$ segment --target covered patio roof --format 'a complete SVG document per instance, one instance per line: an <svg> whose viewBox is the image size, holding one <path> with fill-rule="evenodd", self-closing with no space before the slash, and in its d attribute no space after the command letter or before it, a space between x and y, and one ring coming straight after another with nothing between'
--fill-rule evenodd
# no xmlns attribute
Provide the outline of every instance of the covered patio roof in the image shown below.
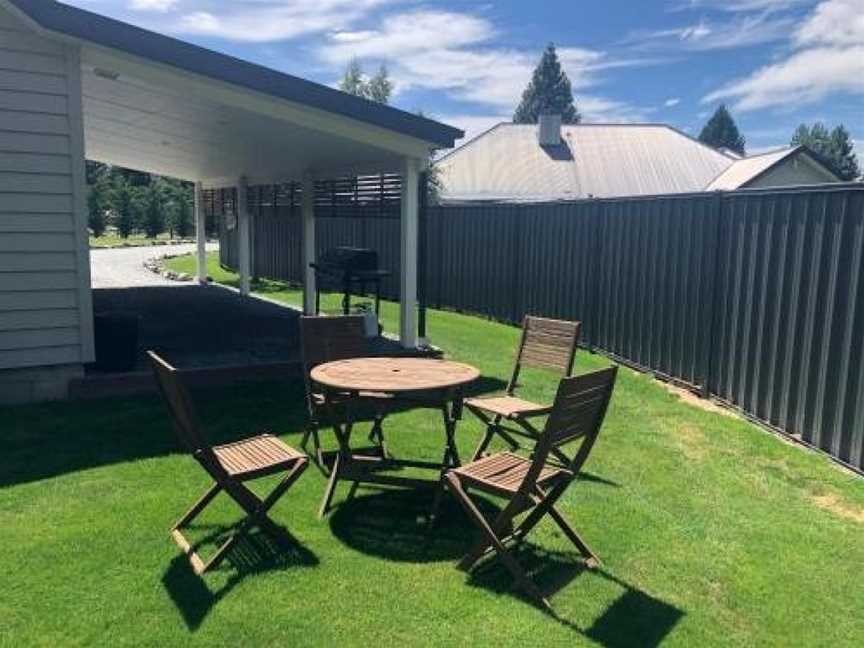
<svg viewBox="0 0 864 648"><path fill-rule="evenodd" d="M76 169L77 221L81 230L86 222L82 157L142 171L175 177L196 183L199 280L206 282L202 192L205 187L237 187L238 252L242 294L250 293L253 250L246 189L249 185L303 181L305 309L311 313L314 303L314 274L308 265L315 259L314 180L385 172L402 174L401 341L406 348L416 346L417 270L419 178L433 150L452 147L462 131L416 115L350 95L325 86L218 53L51 0L0 0L0 5L33 31L33 39L17 31L10 36L26 73L15 77L17 89L26 91L17 109L33 114L26 118L53 133L69 135L68 142L55 142L59 152L71 155ZM81 257L87 259L86 236L81 231ZM27 75L38 72L38 82Z"/></svg>
<svg viewBox="0 0 864 648"><path fill-rule="evenodd" d="M451 148L462 131L394 108L342 93L336 90L73 7L46 0L4 0L42 35L80 46L81 77L85 147L87 158L215 186L234 182L243 175L253 184L299 179L307 172L321 177L400 170L405 157L424 159L432 149Z"/></svg>

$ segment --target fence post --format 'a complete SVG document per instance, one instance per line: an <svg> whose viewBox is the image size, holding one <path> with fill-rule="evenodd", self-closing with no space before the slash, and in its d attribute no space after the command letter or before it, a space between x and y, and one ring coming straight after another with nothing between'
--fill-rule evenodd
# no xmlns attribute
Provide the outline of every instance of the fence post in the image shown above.
<svg viewBox="0 0 864 648"><path fill-rule="evenodd" d="M716 333L718 329L717 316L719 310L717 303L721 278L720 257L720 248L722 241L723 223L726 219L723 215L724 198L722 192L717 192L712 198L711 212L713 223L704 237L704 244L703 257L706 261L704 268L707 279L705 283L707 290L702 305L707 311L704 319L707 323L706 331L702 337L701 362L701 396L706 399L710 398L714 367L713 354Z"/></svg>
<svg viewBox="0 0 864 648"><path fill-rule="evenodd" d="M597 346L600 323L599 309L601 288L599 281L601 275L600 266L603 256L602 252L604 228L605 223L603 217L602 203L595 200L592 204L592 218L591 233L593 241L590 247L591 255L588 265L588 285L592 287L590 301L590 311L589 315L591 324L587 342L587 348L593 352Z"/></svg>
<svg viewBox="0 0 864 648"><path fill-rule="evenodd" d="M519 323L525 313L520 313L520 306L525 307L522 302L521 279L522 265L521 260L521 244L524 226L523 222L524 218L517 209L507 208L507 213L512 222L511 227L507 229L511 232L510 255L512 271L511 278L511 323ZM491 312L486 315L491 317Z"/></svg>

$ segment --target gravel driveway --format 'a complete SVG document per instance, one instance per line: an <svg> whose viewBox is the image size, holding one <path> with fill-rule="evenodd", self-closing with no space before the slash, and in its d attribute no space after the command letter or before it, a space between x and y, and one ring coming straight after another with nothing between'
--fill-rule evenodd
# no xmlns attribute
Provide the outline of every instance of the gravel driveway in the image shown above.
<svg viewBox="0 0 864 648"><path fill-rule="evenodd" d="M177 286L182 284L167 280L143 267L145 261L152 258L193 252L197 249L195 244L121 248L115 249L91 249L91 284L94 289L157 286ZM207 251L218 250L218 244L212 243L207 245Z"/></svg>

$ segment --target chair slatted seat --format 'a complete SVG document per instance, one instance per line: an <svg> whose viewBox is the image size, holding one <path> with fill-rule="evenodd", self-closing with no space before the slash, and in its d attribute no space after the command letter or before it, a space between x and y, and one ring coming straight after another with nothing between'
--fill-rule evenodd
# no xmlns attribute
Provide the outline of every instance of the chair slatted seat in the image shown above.
<svg viewBox="0 0 864 648"><path fill-rule="evenodd" d="M482 538L459 563L460 569L469 570L486 554L495 552L519 585L550 611L551 605L510 553L507 544L521 542L543 517L549 515L562 531L574 544L591 567L599 563L598 558L554 505L578 476L597 440L617 380L617 366L585 375L561 379L553 406L530 459L508 451L483 457L464 466L448 471L445 478L448 489L460 503L481 532ZM507 503L494 520L487 519L472 500L469 489L507 498ZM559 458L564 452L552 452L572 442L579 442L578 450L565 464L559 464ZM524 513L528 514L514 527L514 519Z"/></svg>
<svg viewBox="0 0 864 648"><path fill-rule="evenodd" d="M526 416L538 416L548 414L552 406L541 405L515 397L489 397L487 398L466 399L466 405L475 407L482 410L505 418L514 420Z"/></svg>
<svg viewBox="0 0 864 648"><path fill-rule="evenodd" d="M215 482L171 529L172 539L189 558L195 572L200 575L218 566L240 538L255 526L272 535L285 537L285 531L268 517L268 512L296 481L308 466L308 457L290 447L272 434L264 434L213 447L199 423L192 400L178 370L150 350L148 354L159 389L168 407L179 440ZM223 491L243 509L246 515L230 536L207 561L202 558L182 532L210 503L217 495ZM269 475L285 473L284 477L263 500L246 486L245 482Z"/></svg>
<svg viewBox="0 0 864 648"><path fill-rule="evenodd" d="M509 452L504 452L482 458L454 471L464 481L481 486L485 486L510 493L515 493L527 475L532 465L532 460ZM570 474L568 470L551 465L545 465L537 477L537 484L542 487L552 481L564 475Z"/></svg>
<svg viewBox="0 0 864 648"><path fill-rule="evenodd" d="M220 464L230 475L248 477L253 474L257 476L262 476L280 471L287 465L299 459L304 458L304 454L292 448L273 435L266 434L214 447L213 451Z"/></svg>
<svg viewBox="0 0 864 648"><path fill-rule="evenodd" d="M479 459L487 450L493 439L498 436L507 441L513 451L519 449L520 445L513 436L520 436L536 442L540 432L529 420L549 414L551 407L547 404L539 404L517 397L518 380L523 366L554 371L566 377L571 376L582 323L543 318L532 316L526 316L512 374L504 395L469 399L465 400L465 406L485 424L485 433L474 453L473 460ZM505 421L513 424L505 426Z"/></svg>

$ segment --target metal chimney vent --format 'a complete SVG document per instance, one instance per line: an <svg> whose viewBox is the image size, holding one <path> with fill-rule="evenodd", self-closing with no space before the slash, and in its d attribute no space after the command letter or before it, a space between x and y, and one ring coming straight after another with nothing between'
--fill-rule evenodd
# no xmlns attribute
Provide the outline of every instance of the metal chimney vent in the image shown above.
<svg viewBox="0 0 864 648"><path fill-rule="evenodd" d="M540 115L538 125L538 138L540 146L557 146L561 144L561 131L562 119L561 115Z"/></svg>

